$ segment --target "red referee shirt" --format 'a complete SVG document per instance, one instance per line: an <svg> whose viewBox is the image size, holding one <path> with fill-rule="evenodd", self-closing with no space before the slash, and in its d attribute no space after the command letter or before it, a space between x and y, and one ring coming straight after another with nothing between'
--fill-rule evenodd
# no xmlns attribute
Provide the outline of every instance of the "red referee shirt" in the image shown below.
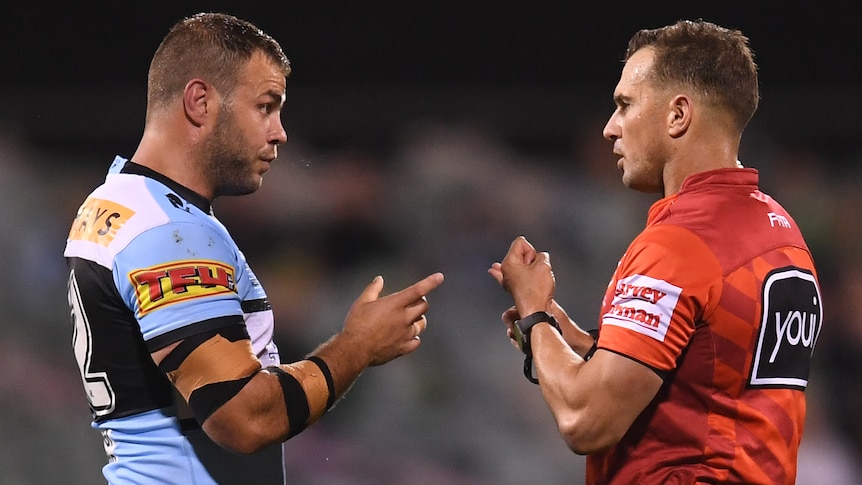
<svg viewBox="0 0 862 485"><path fill-rule="evenodd" d="M689 176L678 193L658 201L650 208L647 227L630 245L619 264L603 301L599 347L641 362L664 376L664 385L617 446L587 458L587 484L642 484L705 483L794 484L797 454L803 430L809 363L822 323L822 303L812 257L794 220L778 203L758 190L758 171L751 169L723 169Z"/></svg>

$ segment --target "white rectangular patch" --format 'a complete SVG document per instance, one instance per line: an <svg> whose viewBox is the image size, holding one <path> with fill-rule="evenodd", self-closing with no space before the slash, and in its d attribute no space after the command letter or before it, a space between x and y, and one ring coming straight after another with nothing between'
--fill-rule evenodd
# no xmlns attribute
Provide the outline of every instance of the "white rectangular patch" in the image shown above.
<svg viewBox="0 0 862 485"><path fill-rule="evenodd" d="M613 300L609 311L602 316L603 324L620 326L653 338L659 341L663 341L669 327L672 315L683 289L665 281L642 275L633 275L617 281Z"/></svg>

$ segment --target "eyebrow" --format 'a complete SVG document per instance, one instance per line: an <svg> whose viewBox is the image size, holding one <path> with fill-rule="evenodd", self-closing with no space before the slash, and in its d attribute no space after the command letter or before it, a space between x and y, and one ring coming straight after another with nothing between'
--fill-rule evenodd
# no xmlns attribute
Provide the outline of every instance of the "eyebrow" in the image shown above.
<svg viewBox="0 0 862 485"><path fill-rule="evenodd" d="M615 94L613 97L615 104L620 105L624 103L628 103L632 98L631 96L626 95L619 93L620 94Z"/></svg>
<svg viewBox="0 0 862 485"><path fill-rule="evenodd" d="M281 104L284 104L286 100L286 93L281 91L273 90L267 90L261 94L261 96L270 98L275 101L277 101Z"/></svg>

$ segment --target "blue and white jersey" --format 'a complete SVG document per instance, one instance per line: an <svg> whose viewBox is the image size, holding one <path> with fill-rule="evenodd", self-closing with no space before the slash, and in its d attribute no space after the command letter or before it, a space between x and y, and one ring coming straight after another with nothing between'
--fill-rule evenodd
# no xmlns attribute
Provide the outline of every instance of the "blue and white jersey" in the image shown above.
<svg viewBox="0 0 862 485"><path fill-rule="evenodd" d="M68 290L74 330L73 345L96 428L103 432L109 462L103 471L110 483L176 483L181 484L234 483L229 475L234 475L238 483L283 483L281 446L253 456L237 456L214 445L194 422L190 413L175 406L175 391L165 375L154 364L149 354L183 339L224 326L244 324L263 367L279 364L279 353L273 341L273 314L265 293L227 229L213 216L209 202L194 192L145 167L116 156L104 184L94 190L79 209L68 236L65 254L70 271Z"/></svg>

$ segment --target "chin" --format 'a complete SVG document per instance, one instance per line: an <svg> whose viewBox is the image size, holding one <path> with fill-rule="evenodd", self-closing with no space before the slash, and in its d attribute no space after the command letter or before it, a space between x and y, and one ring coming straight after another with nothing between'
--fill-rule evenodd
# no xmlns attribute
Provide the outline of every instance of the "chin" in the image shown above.
<svg viewBox="0 0 862 485"><path fill-rule="evenodd" d="M622 180L624 185L628 188L635 191L646 193L656 192L650 185L651 184L646 184L639 180L628 177L624 175Z"/></svg>
<svg viewBox="0 0 862 485"><path fill-rule="evenodd" d="M236 183L223 186L218 190L216 192L216 196L239 196L251 194L258 190L262 184L262 177L257 177L256 179L247 181L247 183Z"/></svg>

